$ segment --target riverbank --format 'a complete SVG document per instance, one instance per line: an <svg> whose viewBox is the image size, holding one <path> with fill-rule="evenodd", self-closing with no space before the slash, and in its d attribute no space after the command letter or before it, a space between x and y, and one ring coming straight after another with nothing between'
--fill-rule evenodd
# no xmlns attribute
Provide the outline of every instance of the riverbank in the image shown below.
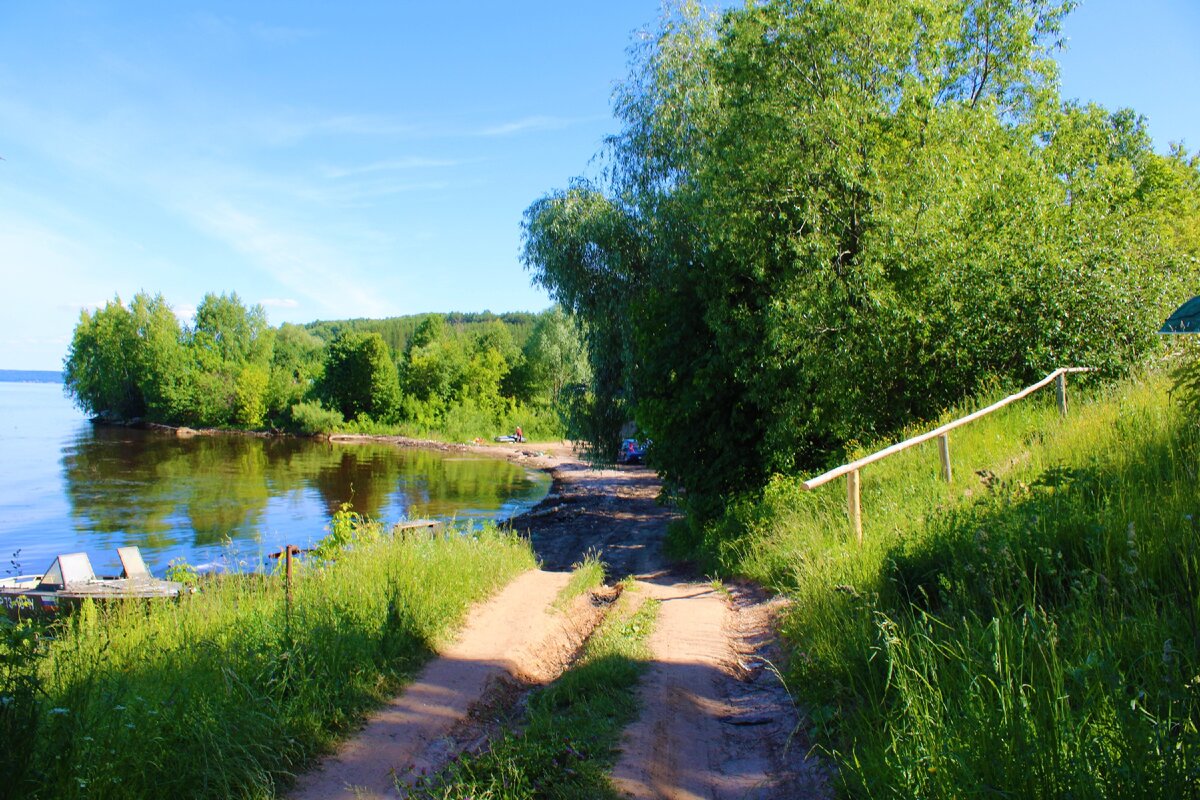
<svg viewBox="0 0 1200 800"><path fill-rule="evenodd" d="M6 744L0 750L1 796L77 798L206 797L268 797L277 795L312 758L353 729L361 714L392 696L460 625L469 607L533 566L533 556L525 541L494 529L447 537L384 536L377 525L356 531L357 545L326 565L298 565L290 591L280 573L206 582L202 592L177 603L89 605L48 632L29 625L0 629L5 698L0 715Z"/></svg>

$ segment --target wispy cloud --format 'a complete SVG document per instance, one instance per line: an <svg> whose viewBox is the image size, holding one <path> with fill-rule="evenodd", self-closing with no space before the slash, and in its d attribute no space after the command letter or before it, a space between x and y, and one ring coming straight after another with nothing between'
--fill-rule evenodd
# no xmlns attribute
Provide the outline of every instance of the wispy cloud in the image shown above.
<svg viewBox="0 0 1200 800"><path fill-rule="evenodd" d="M364 315L383 315L387 307L378 297L364 288L368 284L354 278L354 270L346 257L320 240L223 202L211 207L192 211L195 222L208 232L250 260L279 283L327 310L333 311L349 304L361 310Z"/></svg>
<svg viewBox="0 0 1200 800"><path fill-rule="evenodd" d="M315 37L318 32L314 29L272 24L248 20L240 20L230 16L206 12L202 12L193 16L193 22L206 37L219 37L228 41L236 41L242 39L249 39L270 44L290 44Z"/></svg>
<svg viewBox="0 0 1200 800"><path fill-rule="evenodd" d="M455 167L465 162L455 159L442 159L411 156L406 157L381 160L354 166L324 166L321 173L330 178L340 178L358 176L386 172Z"/></svg>
<svg viewBox="0 0 1200 800"><path fill-rule="evenodd" d="M181 324L186 325L190 325L194 319L198 307L194 304L185 303L181 304L174 304L170 307L172 311Z"/></svg>
<svg viewBox="0 0 1200 800"><path fill-rule="evenodd" d="M581 121L577 119L538 115L526 117L484 128L478 131L478 135L488 137L507 136L522 133L565 129Z"/></svg>
<svg viewBox="0 0 1200 800"><path fill-rule="evenodd" d="M293 309L300 306L299 301L291 298L265 298L259 301L259 304L268 308L274 308Z"/></svg>

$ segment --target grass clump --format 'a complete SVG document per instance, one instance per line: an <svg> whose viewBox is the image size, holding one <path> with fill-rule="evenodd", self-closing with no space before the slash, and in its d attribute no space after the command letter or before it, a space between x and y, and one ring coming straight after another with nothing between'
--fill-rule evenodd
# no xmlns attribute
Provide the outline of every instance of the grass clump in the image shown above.
<svg viewBox="0 0 1200 800"><path fill-rule="evenodd" d="M605 565L601 562L598 552L590 550L579 563L573 565L573 569L569 581L558 594L553 604L556 609L563 609L570 605L573 600L583 594L601 586L605 578Z"/></svg>
<svg viewBox="0 0 1200 800"><path fill-rule="evenodd" d="M535 563L526 543L491 528L470 534L444 537L354 535L354 547L338 550L337 559L298 568L289 603L282 575L237 575L206 582L199 593L175 603L90 605L52 627L53 638L31 662L36 668L37 696L20 707L34 709L34 722L13 717L12 725L33 725L34 736L4 746L24 748L29 767L18 786L6 777L4 791L21 797L104 798L179 797L274 797L319 753L350 729L365 711L393 694L430 654L432 645L456 627L468 607ZM0 645L0 665L33 647L27 634L11 633ZM5 672L4 694L10 692L11 677L29 675L18 669ZM342 523L378 528L345 512Z"/></svg>
<svg viewBox="0 0 1200 800"><path fill-rule="evenodd" d="M628 588L588 641L579 660L553 684L535 693L530 699L527 719L520 730L507 730L485 753L457 758L440 776L419 781L412 794L425 800L522 800L537 799L617 798L606 774L615 762L621 731L637 715L636 685L649 655L647 640L657 614L658 601L643 599Z"/></svg>
<svg viewBox="0 0 1200 800"><path fill-rule="evenodd" d="M818 739L838 761L841 791L852 797L1193 797L1200 794L1200 502L1195 486L1200 459L1200 428L1168 398L1168 380L1154 376L1077 396L1065 421L1049 401L1028 400L952 434L956 477L950 487L939 480L935 445L916 448L863 471L864 546L848 541L842 484L805 494L793 480L777 479L762 496L739 501L703 540L708 557L727 571L742 572L785 591L795 599L783 627L793 649L791 684L805 687Z"/></svg>

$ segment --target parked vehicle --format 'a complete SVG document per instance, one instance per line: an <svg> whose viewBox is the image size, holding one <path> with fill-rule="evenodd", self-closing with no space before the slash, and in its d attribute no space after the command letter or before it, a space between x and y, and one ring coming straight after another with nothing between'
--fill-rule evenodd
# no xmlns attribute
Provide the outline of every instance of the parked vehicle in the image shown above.
<svg viewBox="0 0 1200 800"><path fill-rule="evenodd" d="M154 578L142 558L138 547L118 547L118 555L122 564L122 575L115 577L97 577L86 553L59 554L45 572L39 575L26 575L0 579L0 604L11 617L31 615L54 616L76 606L86 598L101 601L129 598L173 598L188 590L183 584Z"/></svg>
<svg viewBox="0 0 1200 800"><path fill-rule="evenodd" d="M629 438L623 440L618 453L617 460L618 464L642 464L649 441L645 443L640 442L636 439Z"/></svg>

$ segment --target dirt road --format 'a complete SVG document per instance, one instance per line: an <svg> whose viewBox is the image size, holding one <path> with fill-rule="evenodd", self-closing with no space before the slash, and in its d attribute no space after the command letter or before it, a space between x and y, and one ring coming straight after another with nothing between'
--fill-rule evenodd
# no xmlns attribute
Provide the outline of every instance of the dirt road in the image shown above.
<svg viewBox="0 0 1200 800"><path fill-rule="evenodd" d="M826 773L799 734L797 710L769 665L780 661L771 630L780 605L752 587L717 586L668 563L661 548L674 512L656 501L661 486L652 471L638 467L593 469L578 461L566 446L544 450L518 446L505 450L511 460L551 472L555 484L549 497L529 514L514 521L513 528L529 537L543 568L527 573L474 613L454 645L441 653L409 688L320 769L301 778L295 797L396 797L394 782L423 767L434 770L479 732L470 723L472 708L487 703L488 688L505 679L537 683L554 679L600 615L581 600L570 614L555 613L549 606L571 567L593 551L606 563L610 580L634 575L648 595L663 601L650 646L654 658L641 683L642 717L627 730L613 782L626 796L640 800L782 800L830 797Z"/></svg>
<svg viewBox="0 0 1200 800"><path fill-rule="evenodd" d="M595 470L561 453L550 468L555 480L554 494L533 515L514 526L529 536L546 569L567 569L589 551L597 552L613 578L635 575L649 596L663 601L650 645L654 660L641 682L641 718L627 730L621 757L612 775L617 788L637 800L782 800L830 797L826 771L815 758L805 759L809 748L802 733L792 737L799 724L798 711L770 665L781 663L773 634L773 620L782 605L751 587L713 585L668 562L661 549L668 525L677 514L656 502L661 486L652 471L634 466Z"/></svg>
<svg viewBox="0 0 1200 800"><path fill-rule="evenodd" d="M463 740L475 739L479 726L471 718L472 711L488 701L490 693L504 690L504 684L529 685L541 684L559 676L601 615L584 597L564 610L553 607L558 595L569 579L569 573L531 570L518 577L493 598L473 611L467 624L452 643L441 650L404 692L370 717L365 727L316 769L301 776L291 796L297 800L329 800L333 798L376 798L397 797L396 784L441 768Z"/></svg>

